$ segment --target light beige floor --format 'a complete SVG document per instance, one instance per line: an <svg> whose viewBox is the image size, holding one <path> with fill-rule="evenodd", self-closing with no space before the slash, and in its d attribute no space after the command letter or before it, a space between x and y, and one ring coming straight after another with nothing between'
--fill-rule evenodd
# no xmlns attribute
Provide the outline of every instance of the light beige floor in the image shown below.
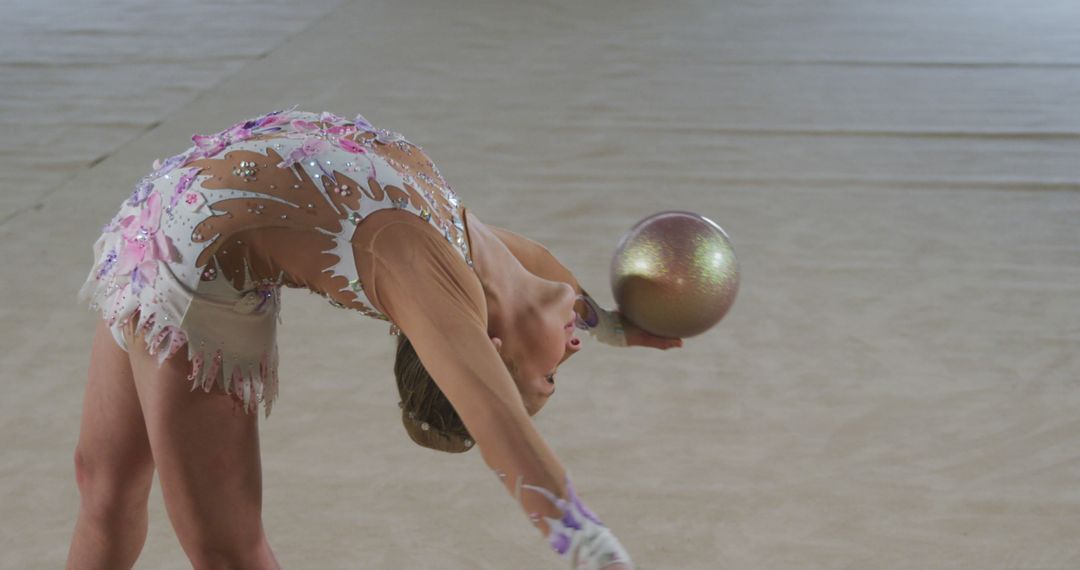
<svg viewBox="0 0 1080 570"><path fill-rule="evenodd" d="M640 2L428 2L352 2L236 74L0 228L3 257L3 396L0 400L0 564L7 568L56 568L63 563L77 503L71 465L93 315L74 303L98 229L154 158L183 149L189 136L295 102L308 109L363 114L423 144L475 214L547 243L606 302L606 263L619 235L639 218L663 208L696 210L717 220L733 237L743 268L743 290L723 324L675 353L591 345L565 367L559 395L537 422L571 470L582 494L646 568L1055 569L1080 568L1080 225L1080 5L1067 1ZM285 295L281 400L263 429L267 527L280 559L289 568L453 569L562 568L475 453L453 458L414 447L398 425L387 327L296 292ZM139 568L187 568L155 490L150 534Z"/></svg>

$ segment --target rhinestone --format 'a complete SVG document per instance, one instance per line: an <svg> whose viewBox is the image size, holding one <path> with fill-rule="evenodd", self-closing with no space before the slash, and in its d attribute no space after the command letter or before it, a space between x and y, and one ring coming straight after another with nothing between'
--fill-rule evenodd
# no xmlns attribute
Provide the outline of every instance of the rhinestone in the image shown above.
<svg viewBox="0 0 1080 570"><path fill-rule="evenodd" d="M283 220L287 219L287 215L283 214L281 216L282 221Z"/></svg>
<svg viewBox="0 0 1080 570"><path fill-rule="evenodd" d="M300 187L300 185L299 184L295 184L291 187L293 187L293 189L299 189Z"/></svg>
<svg viewBox="0 0 1080 570"><path fill-rule="evenodd" d="M430 428L429 424L426 422L422 422L421 425L421 429L424 431L428 431Z"/></svg>

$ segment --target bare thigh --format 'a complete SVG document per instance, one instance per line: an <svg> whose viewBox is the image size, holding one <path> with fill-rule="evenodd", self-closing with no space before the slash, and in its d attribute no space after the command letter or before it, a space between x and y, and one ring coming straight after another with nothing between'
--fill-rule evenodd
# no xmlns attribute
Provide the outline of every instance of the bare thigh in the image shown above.
<svg viewBox="0 0 1080 570"><path fill-rule="evenodd" d="M122 513L129 507L144 507L152 481L154 467L150 444L127 353L116 344L104 321L99 320L94 334L76 454L76 472L83 495L84 504L91 509L90 514L98 516L114 513Z"/></svg>
<svg viewBox="0 0 1080 570"><path fill-rule="evenodd" d="M186 346L159 367L156 357L149 355L141 337L128 342L131 365L169 517L185 551L193 560L204 559L208 553L242 553L256 550L265 543L261 521L262 487L257 412L247 414L234 398L216 388L213 392L191 391L191 365L186 358Z"/></svg>

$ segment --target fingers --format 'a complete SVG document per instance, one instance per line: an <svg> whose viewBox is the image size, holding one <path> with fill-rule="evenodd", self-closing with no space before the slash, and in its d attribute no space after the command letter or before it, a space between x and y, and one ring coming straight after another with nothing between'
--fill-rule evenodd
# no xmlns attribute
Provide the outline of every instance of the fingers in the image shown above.
<svg viewBox="0 0 1080 570"><path fill-rule="evenodd" d="M683 347L683 339L674 339L659 337L649 337L645 343L646 347L651 347L655 349L665 350L670 349L677 349Z"/></svg>

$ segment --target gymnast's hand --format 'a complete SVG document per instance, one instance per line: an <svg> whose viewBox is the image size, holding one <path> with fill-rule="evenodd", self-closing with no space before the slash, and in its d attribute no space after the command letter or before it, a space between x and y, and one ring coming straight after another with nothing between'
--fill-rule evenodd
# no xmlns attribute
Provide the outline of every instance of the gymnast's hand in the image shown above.
<svg viewBox="0 0 1080 570"><path fill-rule="evenodd" d="M627 346L643 346L656 348L664 350L674 347L682 347L683 343L682 339L674 338L670 338L654 335L641 329L623 316L618 310L614 311L618 315L625 334Z"/></svg>

